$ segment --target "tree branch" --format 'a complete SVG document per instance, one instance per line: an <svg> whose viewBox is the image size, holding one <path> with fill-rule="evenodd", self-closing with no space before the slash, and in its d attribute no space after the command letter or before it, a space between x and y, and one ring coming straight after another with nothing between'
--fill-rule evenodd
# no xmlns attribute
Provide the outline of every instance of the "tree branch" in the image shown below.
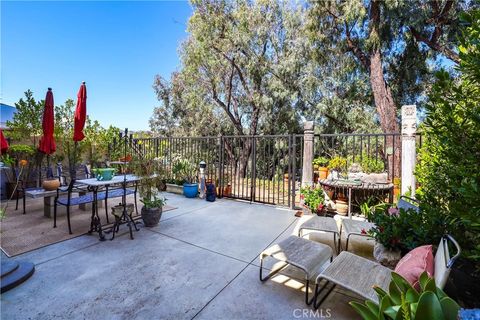
<svg viewBox="0 0 480 320"><path fill-rule="evenodd" d="M440 38L443 33L443 27L450 23L448 16L454 4L454 1L450 0L445 2L445 4L441 10L437 1L433 1L429 2L431 6L433 12L433 16L425 21L425 24L434 24L434 29L430 37L430 38L421 34L420 32L413 27L409 27L410 31L414 37L418 42L422 42L432 49L439 52L443 54L448 58L457 63L460 61L458 54L452 50L447 47L440 44L439 41Z"/></svg>

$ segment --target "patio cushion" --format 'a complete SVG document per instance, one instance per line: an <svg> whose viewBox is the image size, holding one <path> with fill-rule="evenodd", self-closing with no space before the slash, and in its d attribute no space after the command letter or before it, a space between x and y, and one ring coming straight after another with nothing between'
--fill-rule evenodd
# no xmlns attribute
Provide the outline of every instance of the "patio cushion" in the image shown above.
<svg viewBox="0 0 480 320"><path fill-rule="evenodd" d="M88 193L88 194L76 197L71 197L70 200L70 205L77 205L82 204L89 203L93 202L93 193ZM61 197L63 198L58 198L57 203L63 205L68 205L68 197ZM97 195L97 200L104 200L105 198L105 192L99 192Z"/></svg>
<svg viewBox="0 0 480 320"><path fill-rule="evenodd" d="M124 192L125 191L121 188L117 188L119 189L113 189L108 191L108 196L106 197L111 198L119 197L123 196ZM130 188L127 188L125 194L127 195L134 194L135 192L135 190Z"/></svg>
<svg viewBox="0 0 480 320"><path fill-rule="evenodd" d="M403 277L418 290L420 289L419 280L420 275L425 271L426 271L429 277L432 277L434 273L434 259L432 249L432 245L426 245L415 248L408 253L400 260L395 268L395 272L399 274Z"/></svg>

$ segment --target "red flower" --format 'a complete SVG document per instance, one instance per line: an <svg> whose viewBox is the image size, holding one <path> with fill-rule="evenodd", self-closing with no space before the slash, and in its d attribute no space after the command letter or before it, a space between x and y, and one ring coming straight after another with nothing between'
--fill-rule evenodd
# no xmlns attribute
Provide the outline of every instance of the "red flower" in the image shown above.
<svg viewBox="0 0 480 320"><path fill-rule="evenodd" d="M385 230L384 229L381 225L379 228L379 232L381 233Z"/></svg>
<svg viewBox="0 0 480 320"><path fill-rule="evenodd" d="M361 230L361 234L365 234L364 235L368 233L366 231L363 227Z"/></svg>

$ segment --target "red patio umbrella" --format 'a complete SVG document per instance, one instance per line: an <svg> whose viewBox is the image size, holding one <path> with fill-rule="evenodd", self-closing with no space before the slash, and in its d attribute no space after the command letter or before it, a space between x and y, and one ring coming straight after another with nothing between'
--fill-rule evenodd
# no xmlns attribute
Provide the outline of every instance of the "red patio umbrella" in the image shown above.
<svg viewBox="0 0 480 320"><path fill-rule="evenodd" d="M0 153L2 154L6 152L8 150L9 146L8 141L5 139L2 128L1 130L0 128Z"/></svg>
<svg viewBox="0 0 480 320"><path fill-rule="evenodd" d="M82 84L77 95L77 104L75 113L74 124L74 132L73 139L75 142L82 141L85 136L83 132L84 127L86 119L86 101L87 97L86 88L85 82L82 82Z"/></svg>
<svg viewBox="0 0 480 320"><path fill-rule="evenodd" d="M56 146L54 136L54 102L52 90L53 89L49 88L48 89L45 100L45 105L44 109L42 127L43 131L43 135L41 139L40 138L39 149L40 151L48 155L52 154L56 150Z"/></svg>
<svg viewBox="0 0 480 320"><path fill-rule="evenodd" d="M86 119L86 101L87 97L85 81L83 81L78 92L77 97L77 103L74 120L74 132L73 139L75 142L74 146L73 161L73 167L71 162L70 165L70 171L71 175L75 180L76 176L75 170L76 160L76 153L77 149L78 141L82 141L85 137L83 131Z"/></svg>

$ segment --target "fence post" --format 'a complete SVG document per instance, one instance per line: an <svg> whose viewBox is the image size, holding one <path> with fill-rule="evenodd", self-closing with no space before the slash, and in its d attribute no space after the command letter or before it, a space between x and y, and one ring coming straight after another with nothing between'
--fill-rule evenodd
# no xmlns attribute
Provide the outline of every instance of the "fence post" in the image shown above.
<svg viewBox="0 0 480 320"><path fill-rule="evenodd" d="M302 186L313 186L313 165L312 165L314 149L314 121L306 121L304 124L304 148L303 152L302 175Z"/></svg>
<svg viewBox="0 0 480 320"><path fill-rule="evenodd" d="M415 197L415 185L416 185L414 173L416 161L416 105L403 105L401 111L401 133L402 141L401 174L401 194L404 195L410 191L410 197Z"/></svg>

